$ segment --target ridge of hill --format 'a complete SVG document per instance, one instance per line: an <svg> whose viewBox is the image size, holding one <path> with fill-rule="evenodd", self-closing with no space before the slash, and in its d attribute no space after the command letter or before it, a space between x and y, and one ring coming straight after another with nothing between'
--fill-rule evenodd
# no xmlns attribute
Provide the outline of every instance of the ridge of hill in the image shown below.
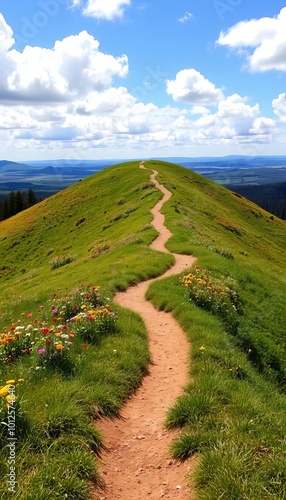
<svg viewBox="0 0 286 500"><path fill-rule="evenodd" d="M139 232L145 233L145 225L151 220L148 211L159 195L148 179L148 173L136 171L137 162L126 162L99 172L64 190L6 221L0 223L0 247L3 267L9 268L11 272L5 275L6 280L13 281L15 276L20 274L23 281L27 271L32 271L39 276L47 270L49 260L54 256L68 251L77 255L77 261L72 267L84 266L86 257L90 256L92 244L109 242L119 248L121 242L119 236L123 234L127 237ZM177 228L180 224L180 239L185 240L187 245L204 246L226 243L237 252L237 258L242 259L240 252L251 250L247 260L255 261L256 255L261 253L273 263L279 266L285 242L283 234L285 223L237 194L229 191L196 173L178 165L160 161L151 161L147 164L158 168L160 176L173 191L174 196L166 215L176 239ZM146 244L154 235L154 230L146 228ZM197 227L198 215L201 228ZM187 253L191 251L189 246Z"/></svg>
<svg viewBox="0 0 286 500"><path fill-rule="evenodd" d="M138 161L118 164L91 176L7 220L0 223L0 274L1 328L16 324L18 318L49 300L51 296L78 287L84 282L100 285L111 297L115 291L159 275L173 264L173 255L154 251L148 247L156 235L150 210L162 196L150 180L150 168L158 171L158 181L173 194L162 208L166 226L173 235L166 244L171 253L194 254L200 269L208 269L216 282L231 280L236 283L241 309L236 323L221 326L218 318L210 320L208 311L200 312L188 298L177 276L152 285L148 297L161 309L172 310L188 333L194 345L192 374L195 386L187 386L185 395L169 413L168 426L184 426L182 440L174 449L175 456L185 459L198 451L204 453L202 462L221 453L214 469L199 469L196 484L204 499L211 499L230 491L229 500L240 498L259 500L267 487L270 493L266 498L284 498L286 484L282 469L285 442L280 442L286 428L285 417L286 347L285 326L286 258L285 253L286 223L238 195L190 170L175 164L154 160L145 162L146 170L139 169ZM69 416L80 404L85 415L116 414L127 397L138 385L148 363L148 354L141 354L146 341L142 322L120 309L121 336L107 337L87 353L88 365L84 371L84 361L79 367L78 383L53 376L52 382L34 373L27 383L27 395L34 395L28 406L29 418L36 414L34 425L44 436L42 445L48 465L52 439L60 439L63 428L74 429ZM64 466L72 473L68 461L71 456L67 449L66 460L55 461L59 470L47 468L45 482L32 459L21 455L21 473L32 470L23 484L38 486L43 484L36 500L46 500L45 484L50 488L51 474L57 487L64 487L53 478L62 476ZM77 499L88 498L87 489L71 497L69 480L61 494ZM233 476L224 477L225 484L218 483L232 460L234 469ZM210 375L209 385L204 381L203 395L197 384L199 379ZM62 398L62 405L54 414L52 407L57 397ZM13 375L1 365L1 377L9 378ZM38 453L37 437L28 450ZM18 499L32 498L21 489ZM87 385L87 396L80 391L84 381ZM192 414L192 395L198 407ZM221 376L229 377L225 387L221 383ZM58 451L63 454L63 444L57 441ZM214 488L208 497L203 495L207 488ZM22 371L27 364L17 370L17 376L22 378ZM209 434L216 429L217 442ZM128 339L137 334L136 343ZM240 412L245 419L238 423ZM196 428L201 441L194 434ZM48 409L43 412L43 401ZM76 405L71 409L67 402ZM229 445L229 452L222 447Z"/></svg>

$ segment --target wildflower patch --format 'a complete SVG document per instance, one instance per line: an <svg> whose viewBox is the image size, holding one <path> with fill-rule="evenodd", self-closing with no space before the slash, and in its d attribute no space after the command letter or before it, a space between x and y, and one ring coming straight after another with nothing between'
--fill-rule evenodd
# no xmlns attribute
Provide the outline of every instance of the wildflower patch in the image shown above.
<svg viewBox="0 0 286 500"><path fill-rule="evenodd" d="M77 342L76 353L80 345L83 349L86 342L95 343L102 335L106 335L115 331L115 327L118 316L111 306L109 298L104 295L99 286L88 286L80 287L70 293L61 294L53 293L51 298L45 305L41 305L36 312L22 313L21 317L0 334L0 373L5 371L7 365L16 363L20 358L29 357L30 372L38 369L55 368L70 375L73 371L73 363L71 358L74 342Z"/></svg>
<svg viewBox="0 0 286 500"><path fill-rule="evenodd" d="M230 277L221 277L219 278L212 276L209 270L201 268L201 267L197 265L193 267L191 272L181 278L180 282L188 289L190 301L194 302L198 306L203 308L221 317L228 331L236 333L238 322L238 313L241 312L241 306L237 290L237 285L234 279Z"/></svg>

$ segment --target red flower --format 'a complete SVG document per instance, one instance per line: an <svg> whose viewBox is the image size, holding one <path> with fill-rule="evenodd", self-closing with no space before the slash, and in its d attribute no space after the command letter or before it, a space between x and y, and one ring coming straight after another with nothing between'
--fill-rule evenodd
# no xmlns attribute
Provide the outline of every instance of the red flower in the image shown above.
<svg viewBox="0 0 286 500"><path fill-rule="evenodd" d="M17 328L14 326L13 326L9 329L12 331L13 331Z"/></svg>
<svg viewBox="0 0 286 500"><path fill-rule="evenodd" d="M10 357L8 358L6 358L6 362L8 363L12 362L12 358Z"/></svg>
<svg viewBox="0 0 286 500"><path fill-rule="evenodd" d="M24 354L29 354L29 350L30 349L26 348L22 351Z"/></svg>
<svg viewBox="0 0 286 500"><path fill-rule="evenodd" d="M46 345L49 346L51 345L51 340L49 339L46 340Z"/></svg>
<svg viewBox="0 0 286 500"><path fill-rule="evenodd" d="M83 348L86 349L89 347L88 344L83 344Z"/></svg>
<svg viewBox="0 0 286 500"><path fill-rule="evenodd" d="M57 297L55 296L58 294L54 293L52 295L53 297Z"/></svg>
<svg viewBox="0 0 286 500"><path fill-rule="evenodd" d="M47 327L43 328L42 329L42 333L44 334L48 334L50 330L48 329L50 328L45 328Z"/></svg>

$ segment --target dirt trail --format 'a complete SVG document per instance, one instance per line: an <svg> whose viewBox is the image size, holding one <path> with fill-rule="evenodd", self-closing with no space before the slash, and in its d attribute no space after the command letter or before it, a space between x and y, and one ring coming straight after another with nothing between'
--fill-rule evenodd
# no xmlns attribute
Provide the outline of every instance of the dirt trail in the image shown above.
<svg viewBox="0 0 286 500"><path fill-rule="evenodd" d="M168 409L182 392L182 386L188 382L188 371L190 346L184 332L170 313L156 310L152 304L145 299L145 293L152 279L130 288L125 292L116 294L114 302L140 313L145 323L148 334L152 363L138 390L127 402L122 411L123 420L104 420L97 422L97 427L101 430L108 452L104 453L100 471L105 484L105 489L96 492L92 495L93 500L146 500L171 499L190 500L195 498L185 477L193 463L192 461L179 464L172 460L169 451L169 445L175 434L164 429L164 420ZM151 211L154 217L153 225L160 234L149 247L153 249L169 253L164 245L171 235L170 231L164 226L164 217L160 212L163 204L173 195L156 180L157 172L153 171L151 178L157 188L163 192L163 197ZM192 265L196 258L192 256L174 254L175 265L157 279L179 273ZM143 162L139 168L145 168Z"/></svg>

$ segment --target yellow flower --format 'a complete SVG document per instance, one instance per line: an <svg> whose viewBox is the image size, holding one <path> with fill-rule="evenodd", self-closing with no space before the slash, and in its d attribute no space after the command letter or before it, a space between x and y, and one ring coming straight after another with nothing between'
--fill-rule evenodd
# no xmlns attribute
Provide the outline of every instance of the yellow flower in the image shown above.
<svg viewBox="0 0 286 500"><path fill-rule="evenodd" d="M78 315L74 317L73 320L78 321L80 321L82 318L82 316Z"/></svg>
<svg viewBox="0 0 286 500"><path fill-rule="evenodd" d="M15 380L10 380L6 381L6 383L7 385L12 384L16 383L15 382Z"/></svg>
<svg viewBox="0 0 286 500"><path fill-rule="evenodd" d="M5 397L8 393L9 389L10 388L6 385L0 388L0 396L1 396Z"/></svg>
<svg viewBox="0 0 286 500"><path fill-rule="evenodd" d="M17 399L15 395L14 394L10 394L6 396L6 399L7 403L12 403L13 405L14 401L15 403Z"/></svg>
<svg viewBox="0 0 286 500"><path fill-rule="evenodd" d="M206 347L202 345L199 349L201 352L204 352L206 348L204 348Z"/></svg>
<svg viewBox="0 0 286 500"><path fill-rule="evenodd" d="M26 380L22 378L21 378L17 380L19 381L17 382L24 382Z"/></svg>

